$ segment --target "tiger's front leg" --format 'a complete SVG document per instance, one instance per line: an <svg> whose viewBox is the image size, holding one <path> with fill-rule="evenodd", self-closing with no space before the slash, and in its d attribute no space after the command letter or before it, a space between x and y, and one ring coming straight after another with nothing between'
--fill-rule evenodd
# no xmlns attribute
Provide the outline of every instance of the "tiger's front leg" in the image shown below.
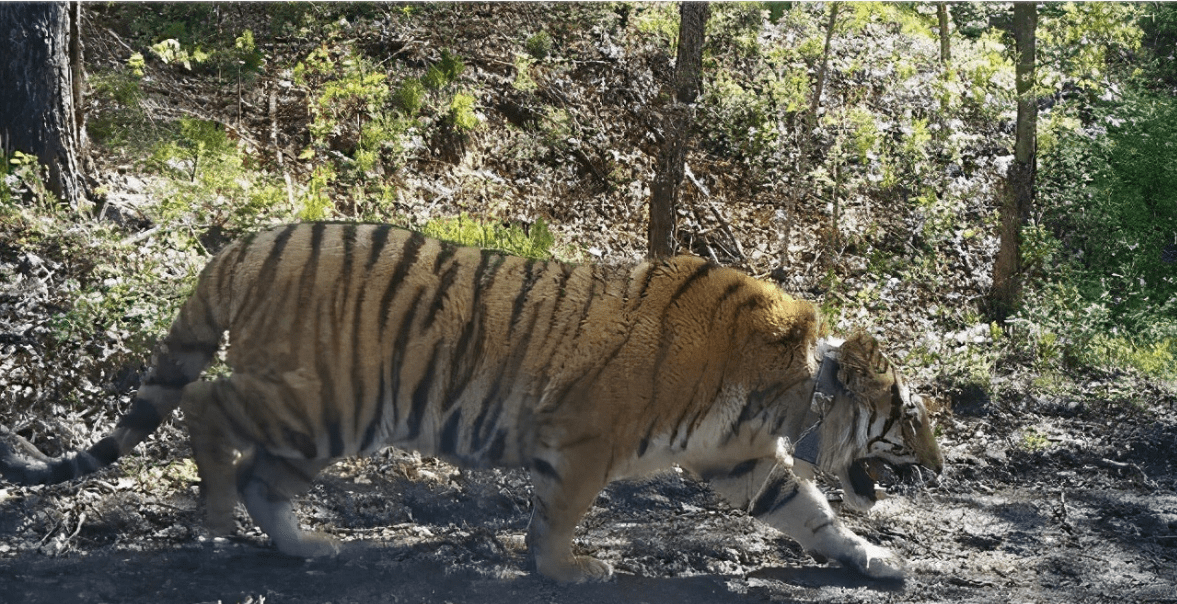
<svg viewBox="0 0 1177 604"><path fill-rule="evenodd" d="M808 552L817 557L834 559L870 578L894 580L903 578L903 565L901 559L888 549L870 543L843 526L823 495L811 481L799 478L793 470L791 460L781 457L771 457L744 461L738 464L696 472L735 507L745 509L755 518L781 531L796 541Z"/></svg>

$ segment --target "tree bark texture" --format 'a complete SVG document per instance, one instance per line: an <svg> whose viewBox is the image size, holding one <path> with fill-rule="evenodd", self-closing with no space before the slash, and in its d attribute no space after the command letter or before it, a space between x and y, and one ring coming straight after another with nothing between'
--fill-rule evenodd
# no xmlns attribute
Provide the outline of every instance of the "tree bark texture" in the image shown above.
<svg viewBox="0 0 1177 604"><path fill-rule="evenodd" d="M994 265L993 289L990 295L991 315L1002 320L1016 309L1021 289L1020 239L1023 226L1028 222L1034 199L1036 172L1036 134L1037 108L1034 90L1037 11L1034 2L1014 3L1013 33L1015 38L1017 57L1016 66L1017 113L1015 135L1014 161L1009 170L1001 211L1000 246Z"/></svg>
<svg viewBox="0 0 1177 604"><path fill-rule="evenodd" d="M47 168L46 187L60 199L76 208L87 196L87 188L79 159L86 144L81 97L82 77L81 42L78 34L80 10L79 4L53 3L0 3L0 36L3 40L5 52L0 55L0 82L5 82L4 91L0 96L0 144L6 154L18 150L34 156Z"/></svg>
<svg viewBox="0 0 1177 604"><path fill-rule="evenodd" d="M675 255L677 245L676 220L680 185L684 175L684 166L694 111L692 104L702 91L702 50L705 26L710 11L706 2L683 2L680 7L681 18L676 63L672 81L675 97L664 115L663 123L665 136L651 188L648 234L648 256L651 260Z"/></svg>

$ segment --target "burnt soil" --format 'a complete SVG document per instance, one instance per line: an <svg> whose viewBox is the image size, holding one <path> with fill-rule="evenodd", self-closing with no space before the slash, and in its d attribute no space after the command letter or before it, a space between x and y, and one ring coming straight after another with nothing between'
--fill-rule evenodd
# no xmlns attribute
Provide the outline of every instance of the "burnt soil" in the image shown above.
<svg viewBox="0 0 1177 604"><path fill-rule="evenodd" d="M197 487L191 480L111 469L88 480L50 487L0 488L0 600L7 602L493 602L944 602L1177 602L1177 414L1166 394L1148 407L1114 404L1094 396L1101 382L1094 380L1090 391L1071 400L1010 396L1006 402L958 401L956 413L941 412L938 420L948 468L944 476L891 496L866 515L843 512L844 522L871 541L897 550L908 562L908 578L899 584L867 580L837 565L813 560L788 538L729 507L703 485L678 472L611 484L579 526L575 547L613 564L616 578L603 584L561 585L535 575L523 544L529 513L529 480L522 470L466 470L391 449L371 458L345 461L328 470L299 505L305 524L330 532L347 542L338 559L306 561L279 555L239 508L239 534L227 540L209 541L201 536ZM144 457L162 456L184 469L184 442L171 425L147 445ZM129 470L144 461L133 457L123 463ZM1018 425L1008 420L1018 404Z"/></svg>

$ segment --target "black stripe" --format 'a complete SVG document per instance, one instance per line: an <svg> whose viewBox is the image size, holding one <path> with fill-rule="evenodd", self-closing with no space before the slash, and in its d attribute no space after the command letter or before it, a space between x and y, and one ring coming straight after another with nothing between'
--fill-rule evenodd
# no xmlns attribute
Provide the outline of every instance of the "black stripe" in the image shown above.
<svg viewBox="0 0 1177 604"><path fill-rule="evenodd" d="M656 273L655 265L649 263L644 276L642 285L639 290L639 299L644 299Z"/></svg>
<svg viewBox="0 0 1177 604"><path fill-rule="evenodd" d="M102 439L89 448L87 452L92 456L103 466L109 465L117 459L120 455L119 447L116 440L112 436L107 436Z"/></svg>
<svg viewBox="0 0 1177 604"><path fill-rule="evenodd" d="M718 266L711 263L704 263L697 267L688 278L681 282L678 288L671 296L663 309L659 322L661 333L657 350L657 355L652 368L652 375L658 376L662 375L662 367L666 361L676 332L667 325L669 317L677 302L696 282L705 277ZM659 381L655 380L650 399L645 408L649 409L657 404L659 397ZM677 435L678 423L675 423L675 432L670 439L672 445Z"/></svg>
<svg viewBox="0 0 1177 604"><path fill-rule="evenodd" d="M403 318L396 338L393 345L393 354L391 360L391 368L392 382L391 387L392 397L393 425L399 424L401 415L399 395L403 362L407 352L409 337L420 300L424 292L423 288L418 287ZM410 407L414 404L410 400Z"/></svg>
<svg viewBox="0 0 1177 604"><path fill-rule="evenodd" d="M424 324L424 329L429 329L433 325L437 315L444 306L447 295L455 280L460 266L455 262L449 266L445 272L441 275L432 300L430 303Z"/></svg>
<svg viewBox="0 0 1177 604"><path fill-rule="evenodd" d="M770 513L785 506L790 502L801 492L797 484L791 481L775 480L766 489L755 501L750 511L750 515L757 517ZM782 495L782 489L787 486L792 488Z"/></svg>
<svg viewBox="0 0 1177 604"><path fill-rule="evenodd" d="M760 462L760 459L752 459L740 463L735 466L728 472L727 476L728 478L737 479L746 475L753 471Z"/></svg>
<svg viewBox="0 0 1177 604"><path fill-rule="evenodd" d="M566 335L574 323L570 318L569 313L562 312L564 303L567 298L568 290L567 284L578 267L561 263L557 263L561 273L557 280L557 296L552 305L547 322L547 329L543 337L546 343L544 365L541 370L542 376L538 383L534 385L534 392L544 392L555 374L551 365L562 358L556 352L563 343L567 341ZM563 324L558 334L553 333L554 329L561 320Z"/></svg>
<svg viewBox="0 0 1177 604"><path fill-rule="evenodd" d="M769 300L762 294L757 294L750 297L740 304L736 312L737 315L747 311L753 311L768 308L771 304Z"/></svg>
<svg viewBox="0 0 1177 604"><path fill-rule="evenodd" d="M531 343L539 317L538 313L532 312L528 323L521 337L507 338L511 341L512 347L511 352L505 364L499 372L492 389L496 399L494 413L489 424L484 428L481 415L474 428L475 433L478 437L476 450L480 449L482 444L490 437L490 432L496 429L503 405L503 399L507 398L517 382L521 367L531 348ZM502 397L497 396L505 383L506 391ZM527 285L528 290L531 284Z"/></svg>
<svg viewBox="0 0 1177 604"><path fill-rule="evenodd" d="M314 223L311 227L310 253L298 281L298 306L295 311L302 315L309 315L313 322L314 342L322 342L323 319L320 306L321 301L316 288L327 225L323 223ZM338 353L339 345L338 340L340 329L334 325L328 325L334 337L333 350L319 352L316 356L316 377L320 379L321 425L336 430L336 434L329 433L329 454L336 457L335 450L338 445L342 451L342 441L340 412L335 389L334 372L328 361ZM295 405L287 405L288 411L302 420L303 430L296 430L285 427L283 435L287 443L305 455L307 459L317 458L318 451L311 434L318 434L320 422L312 420L310 409L302 409ZM328 307L327 312L334 311Z"/></svg>
<svg viewBox="0 0 1177 604"><path fill-rule="evenodd" d="M453 350L454 357L451 363L453 369L442 403L442 410L446 411L456 403L468 386L482 355L483 344L482 339L483 304L482 300L485 289L483 285L484 275L490 265L490 260L498 255L484 251L480 254L480 262L473 275L471 296L470 317L464 326Z"/></svg>
<svg viewBox="0 0 1177 604"><path fill-rule="evenodd" d="M552 306L552 314L549 321L548 332L554 327L556 320L560 315L559 313L560 307L566 297L568 289L567 285L574 272L574 267L561 263L556 265L560 269L560 274L557 278L557 294Z"/></svg>
<svg viewBox="0 0 1177 604"><path fill-rule="evenodd" d="M366 338L379 336L363 329L363 323L366 316L363 312L370 272L378 253L371 252L378 247L382 247L383 243L377 244L374 239L382 230L387 237L387 229L368 230L372 235L368 242L370 254L362 274L357 278L361 281L356 286L356 294L352 309L353 318L351 330L351 372L353 424L349 435L353 440L361 431L361 426L364 419L365 402L369 400L369 394L365 392L368 381L366 373L363 369L361 355L361 344ZM377 343L376 350L380 348ZM345 287L350 285L345 282Z"/></svg>
<svg viewBox="0 0 1177 604"><path fill-rule="evenodd" d="M336 278L333 288L335 296L342 296L342 303L332 306L331 310L335 318L333 332L341 337L344 331L341 327L343 322L343 315L335 315L337 307L340 312L346 312L347 300L353 276L356 236L356 226L352 224L343 227L342 237L343 247L342 268Z"/></svg>
<svg viewBox="0 0 1177 604"><path fill-rule="evenodd" d="M811 529L812 533L816 535L820 531L833 525L834 524L833 520L828 520L816 526Z"/></svg>
<svg viewBox="0 0 1177 604"><path fill-rule="evenodd" d="M562 478L551 464L544 460L539 458L532 458L532 469L538 474L552 479L558 482L562 482Z"/></svg>
<svg viewBox="0 0 1177 604"><path fill-rule="evenodd" d="M448 261L455 255L459 248L458 246L444 242L439 242L441 248L435 259L433 270L434 274Z"/></svg>
<svg viewBox="0 0 1177 604"><path fill-rule="evenodd" d="M579 340L589 314L596 297L595 294L597 286L598 280L603 278L598 272L602 270L600 266L594 265L589 267L590 272L589 279L589 286L588 291L585 297L585 302L577 321L576 329L568 346L573 346ZM626 340L628 342L628 334Z"/></svg>
<svg viewBox="0 0 1177 604"><path fill-rule="evenodd" d="M694 404L683 404L683 411L673 424L674 427L669 442L672 447L677 438L681 427L684 427L685 434L680 449L685 450L688 444L689 439L700 416L710 410L713 400L700 403L696 402L698 397L693 393L691 399L686 402ZM687 392L698 393L700 389L699 385L706 376L710 363L706 363L701 367L697 368L697 372L694 384ZM687 416L694 409L695 413L689 422L686 421Z"/></svg>
<svg viewBox="0 0 1177 604"><path fill-rule="evenodd" d="M457 451L457 446L461 417L461 408L454 411L446 422L440 436L439 453L447 455L454 455Z"/></svg>
<svg viewBox="0 0 1177 604"><path fill-rule="evenodd" d="M383 335L389 316L389 311L398 289L417 260L420 249L427 239L421 234L413 231L405 242L402 248L399 260L382 296L379 308L380 317L378 334Z"/></svg>
<svg viewBox="0 0 1177 604"><path fill-rule="evenodd" d="M149 375L144 381L143 386L157 386L168 389L177 390L181 389L193 380L186 375L181 368L170 355L162 355Z"/></svg>
<svg viewBox="0 0 1177 604"><path fill-rule="evenodd" d="M698 422L701 415L705 414L710 409L705 406L698 410L686 425L686 431L681 444L680 449L685 451L689 444L689 439L693 435Z"/></svg>
<svg viewBox="0 0 1177 604"><path fill-rule="evenodd" d="M180 342L166 341L168 353L173 354L190 354L195 353L204 356L210 357L216 354L219 349L219 344L189 341Z"/></svg>
<svg viewBox="0 0 1177 604"><path fill-rule="evenodd" d="M329 453L332 458L337 458L342 456L344 451L344 442L342 428L340 421L327 422L325 426L328 433L329 441ZM324 406L336 407L331 402L325 401ZM338 413L333 414L338 416Z"/></svg>
<svg viewBox="0 0 1177 604"><path fill-rule="evenodd" d="M499 430L496 435L493 442L486 455L486 459L492 463L496 463L502 459L505 449L505 441L507 434L506 430Z"/></svg>
<svg viewBox="0 0 1177 604"><path fill-rule="evenodd" d="M409 427L409 438L415 438L421 433L421 424L425 415L425 409L429 401L429 392L434 380L437 359L440 343L434 346L424 375L413 390L410 412L407 419L407 423Z"/></svg>
<svg viewBox="0 0 1177 604"><path fill-rule="evenodd" d="M677 302L695 283L709 275L711 271L719 268L718 265L708 262L697 267L688 278L683 281L672 295L668 301L666 307L663 311L663 315L662 319L664 324L670 308L674 306Z"/></svg>
<svg viewBox="0 0 1177 604"><path fill-rule="evenodd" d="M380 401L377 406L376 416L366 432L363 442L371 443L375 436L376 427L387 410L392 410L392 422L394 426L399 422L398 403L400 383L400 370L407 342L407 336L422 290L418 289L403 319L398 335L392 344L389 366L391 381L386 381L382 368L381 373ZM401 248L400 257L394 270L387 283L378 308L379 318L377 341L384 347L386 340L384 336L390 316L390 308L397 292L409 272L415 264L420 250L426 239L421 233L411 232ZM385 409L384 404L386 400L390 409Z"/></svg>
<svg viewBox="0 0 1177 604"><path fill-rule="evenodd" d="M68 481L83 474L79 468L78 457L77 455L56 461L50 465L50 476L48 484L56 484Z"/></svg>
<svg viewBox="0 0 1177 604"><path fill-rule="evenodd" d="M879 441L885 440L886 436L897 422L901 421L902 410L899 404L896 404L893 398L889 416L880 432L868 441L867 449L869 450L870 446ZM872 407L869 426L873 426L876 418L876 409ZM893 390L898 390L894 386Z"/></svg>
<svg viewBox="0 0 1177 604"><path fill-rule="evenodd" d="M746 285L740 280L732 283L727 286L721 296L717 299L715 304L711 311L710 316L714 316L726 301L733 296L739 291L743 289Z"/></svg>
<svg viewBox="0 0 1177 604"><path fill-rule="evenodd" d="M327 359L328 355L321 352L316 363L317 376L320 381L320 399L323 409L322 414L323 426L328 430L329 446L329 453L333 458L341 456L343 452L344 440L342 428L342 416L339 398L336 389L335 374ZM317 433L316 427L313 423L307 422L308 432L313 434ZM286 406L293 411L299 410L295 405ZM316 318L316 332L320 321Z"/></svg>
<svg viewBox="0 0 1177 604"><path fill-rule="evenodd" d="M237 251L237 255L231 263L226 260L210 262L208 271L216 264L216 285L213 292L222 292L229 291L232 289L224 283L227 280L231 281L233 277L244 260L250 256L251 247L256 234L250 234L241 239ZM196 293L200 292L201 288L198 284ZM205 282L203 274L200 281ZM228 319L232 323L232 316Z"/></svg>
<svg viewBox="0 0 1177 604"><path fill-rule="evenodd" d="M210 262L202 272L198 281L203 282L207 281L211 283L215 281L215 290L222 291L226 290L225 279L230 278L246 255L250 245L244 239L237 244L235 251L236 255L231 262L228 258L228 251L218 254L215 260Z"/></svg>
<svg viewBox="0 0 1177 604"><path fill-rule="evenodd" d="M498 271L506 261L507 257L500 252L492 250L481 250L482 256L487 256L494 262L488 263L489 272L484 274L481 282L476 281L474 286L488 290L493 286Z"/></svg>
<svg viewBox="0 0 1177 604"><path fill-rule="evenodd" d="M332 320L328 328L334 348L328 354L317 355L324 396L322 403L324 407L324 425L327 429L329 452L332 458L342 457L345 447L345 436L343 430L343 396L335 388L336 372L330 361L345 358L344 339L347 333L344 326L355 261L355 248L357 240L357 226L353 223L343 225L341 233L337 227L330 232L336 237L341 237L343 246L342 266L332 285L332 297L329 301ZM351 341L353 375L349 385L354 400L360 400L356 389L362 389L363 379L355 379L354 373L358 358L355 351L359 348L355 340L358 332L353 329ZM316 312L316 330L322 318ZM362 300L362 295L356 295L357 300Z"/></svg>
<svg viewBox="0 0 1177 604"><path fill-rule="evenodd" d="M282 425L283 440L289 445L300 452L306 459L316 459L318 455L317 451L317 447L312 439L305 433L292 429L286 425Z"/></svg>
<svg viewBox="0 0 1177 604"><path fill-rule="evenodd" d="M394 228L390 225L381 225L372 230L372 235L369 252L369 256L366 262L366 270L370 272L373 267L380 258L387 243L389 235Z"/></svg>
<svg viewBox="0 0 1177 604"><path fill-rule="evenodd" d="M136 397L133 402L131 410L118 420L117 426L140 432L149 433L155 430L163 420L154 405L146 399Z"/></svg>
<svg viewBox="0 0 1177 604"><path fill-rule="evenodd" d="M269 292L273 290L273 283L277 276L277 272L284 249L295 231L300 225L295 224L284 227L275 237L256 278L252 284L249 293L241 298L246 301L261 299L257 292ZM245 312L244 304L239 312Z"/></svg>
<svg viewBox="0 0 1177 604"><path fill-rule="evenodd" d="M538 278L542 274L543 270L536 271L536 261L528 261L525 266L525 276L513 303L510 321L508 324L508 332L507 336L509 339L514 330L517 323L524 310L527 299Z"/></svg>
<svg viewBox="0 0 1177 604"><path fill-rule="evenodd" d="M652 439L654 430L658 419L652 419L649 424L644 435L640 440L637 453L638 457L641 457L645 454Z"/></svg>
<svg viewBox="0 0 1177 604"><path fill-rule="evenodd" d="M373 415L364 431L360 447L360 451L369 451L374 442L385 411L385 396L387 385L384 372L380 367L380 379L379 386L376 396L378 397L375 405ZM390 404L394 404L394 394L388 397Z"/></svg>
<svg viewBox="0 0 1177 604"><path fill-rule="evenodd" d="M483 427L492 408L496 409L495 419L501 406L501 401L498 396L504 377L503 373L499 372L484 398L480 407L480 411L470 428L471 439L470 452L477 452L483 443L482 435L484 431ZM496 427L492 418L491 431Z"/></svg>

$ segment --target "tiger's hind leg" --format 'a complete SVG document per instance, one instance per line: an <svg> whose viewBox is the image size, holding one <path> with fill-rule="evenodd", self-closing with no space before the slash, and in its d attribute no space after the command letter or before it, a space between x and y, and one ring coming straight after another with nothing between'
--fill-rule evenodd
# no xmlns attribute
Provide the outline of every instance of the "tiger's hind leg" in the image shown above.
<svg viewBox="0 0 1177 604"><path fill-rule="evenodd" d="M329 464L331 460L308 460L277 457L263 449L259 448L252 465L241 476L241 493L247 509L254 521L273 541L279 551L290 556L309 558L338 555L340 548L339 541L325 534L301 529L291 499L306 492L315 476Z"/></svg>
<svg viewBox="0 0 1177 604"><path fill-rule="evenodd" d="M235 527L233 512L238 499L237 484L237 471L242 458L252 455L251 448L243 450L234 446L234 437L222 412L219 393L224 386L221 382L196 381L190 384L184 389L182 405L201 482L200 487L206 514L206 528L213 537L224 536L232 532Z"/></svg>
<svg viewBox="0 0 1177 604"><path fill-rule="evenodd" d="M292 556L313 557L337 554L339 549L336 541L325 535L301 530L290 499L307 492L314 477L331 461L281 458L270 454L262 445L237 432L224 411L226 406L234 403L239 394L228 380L194 382L185 388L183 404L199 474L206 512L206 524L213 537L231 533L235 526L233 511L240 494L252 519L274 542L279 551Z"/></svg>
<svg viewBox="0 0 1177 604"><path fill-rule="evenodd" d="M611 578L612 570L609 564L591 557L574 555L571 548L575 527L604 486L604 471L593 463L600 456L587 452L578 455L575 451L565 451L560 455L539 455L533 459L531 474L533 482L533 513L528 530L527 543L533 555L538 573L561 582L601 581ZM562 459L564 463L552 464L544 458Z"/></svg>

